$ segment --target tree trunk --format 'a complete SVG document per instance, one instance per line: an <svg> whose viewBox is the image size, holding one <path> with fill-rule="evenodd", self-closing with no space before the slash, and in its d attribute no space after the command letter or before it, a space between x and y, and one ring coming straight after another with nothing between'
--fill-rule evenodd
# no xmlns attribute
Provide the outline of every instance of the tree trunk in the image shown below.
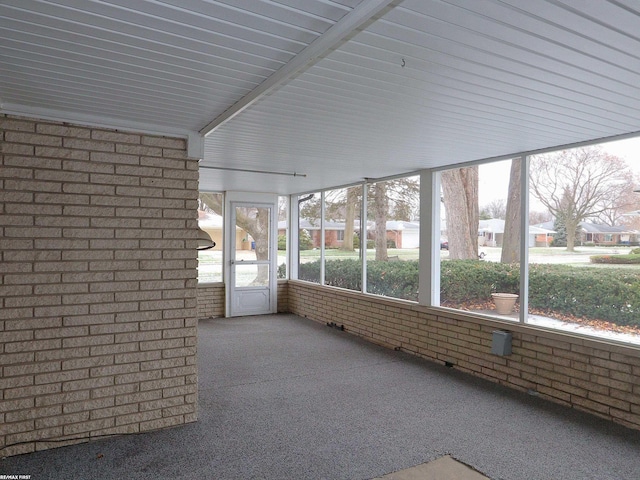
<svg viewBox="0 0 640 480"><path fill-rule="evenodd" d="M270 221L269 209L265 208L258 208L254 225L254 227L246 231L255 239L255 251L257 260L269 260L269 219ZM269 265L259 265L257 276L253 283L260 285L268 284L269 278ZM248 227L250 227L249 222L243 222Z"/></svg>
<svg viewBox="0 0 640 480"><path fill-rule="evenodd" d="M387 199L386 184L383 182L378 182L374 184L373 193L374 198L373 198L375 226L375 260L380 261L388 261L386 233L386 225L388 204Z"/></svg>
<svg viewBox="0 0 640 480"><path fill-rule="evenodd" d="M441 176L443 193L443 200L446 212L447 234L449 245L449 259L478 259L478 231L479 217L478 194L478 167L467 167L443 171Z"/></svg>
<svg viewBox="0 0 640 480"><path fill-rule="evenodd" d="M521 218L521 165L522 159L518 158L512 160L510 175L509 187L506 211L505 225L501 256L501 263L519 263L520 258Z"/></svg>
<svg viewBox="0 0 640 480"><path fill-rule="evenodd" d="M578 231L579 222L572 219L566 219L565 223L566 231L566 235L567 245L566 250L569 252L575 252L576 235L577 229Z"/></svg>
<svg viewBox="0 0 640 480"><path fill-rule="evenodd" d="M344 239L341 250L350 251L354 250L353 244L354 236L354 224L356 217L356 208L358 204L359 192L362 187L351 187L347 189L347 194L345 210L345 222Z"/></svg>
<svg viewBox="0 0 640 480"><path fill-rule="evenodd" d="M199 196L201 202L218 215L222 216L222 195L201 192Z"/></svg>

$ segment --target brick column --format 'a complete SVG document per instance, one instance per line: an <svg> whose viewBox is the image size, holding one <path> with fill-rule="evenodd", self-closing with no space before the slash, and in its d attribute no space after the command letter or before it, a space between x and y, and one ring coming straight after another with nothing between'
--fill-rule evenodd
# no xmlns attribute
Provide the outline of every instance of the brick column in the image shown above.
<svg viewBox="0 0 640 480"><path fill-rule="evenodd" d="M186 158L186 140L21 118L0 116L1 155L0 160L0 357L0 445L3 456L61 445L46 439L67 439L71 443L102 435L140 432L195 421L197 413L196 325L196 214L198 190L198 161Z"/></svg>

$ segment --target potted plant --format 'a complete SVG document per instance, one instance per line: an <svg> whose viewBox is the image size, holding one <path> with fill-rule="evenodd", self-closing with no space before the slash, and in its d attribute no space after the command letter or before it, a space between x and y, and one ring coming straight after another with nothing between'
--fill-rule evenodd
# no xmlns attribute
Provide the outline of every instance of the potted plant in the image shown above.
<svg viewBox="0 0 640 480"><path fill-rule="evenodd" d="M517 294L496 292L491 294L494 303L496 308L496 312L501 315L508 315L512 313L514 309L515 304L519 296Z"/></svg>
<svg viewBox="0 0 640 480"><path fill-rule="evenodd" d="M500 315L508 315L514 312L515 304L519 297L519 295L513 292L512 286L505 284L501 284L505 282L496 282L491 284L491 296L496 308L496 312Z"/></svg>

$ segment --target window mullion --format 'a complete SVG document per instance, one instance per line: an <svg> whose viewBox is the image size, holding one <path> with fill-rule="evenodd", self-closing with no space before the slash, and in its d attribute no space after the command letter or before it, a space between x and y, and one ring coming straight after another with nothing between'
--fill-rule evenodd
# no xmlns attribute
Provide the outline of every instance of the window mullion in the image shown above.
<svg viewBox="0 0 640 480"><path fill-rule="evenodd" d="M441 231L440 218L440 174L432 170L421 171L420 182L420 243L418 291L418 301L421 305L434 306L440 306L440 256L439 251Z"/></svg>
<svg viewBox="0 0 640 480"><path fill-rule="evenodd" d="M520 322L525 323L528 315L528 298L529 276L529 160L530 156L523 156L521 160L521 206L521 224L520 229L522 233L520 237L520 313L519 318Z"/></svg>
<svg viewBox="0 0 640 480"><path fill-rule="evenodd" d="M320 214L321 218L320 239L320 284L325 286L325 193L323 190L321 193L321 210Z"/></svg>
<svg viewBox="0 0 640 480"><path fill-rule="evenodd" d="M367 183L365 182L362 186L362 198L360 228L360 250L362 270L361 284L362 284L361 290L363 294L367 292L367 223Z"/></svg>

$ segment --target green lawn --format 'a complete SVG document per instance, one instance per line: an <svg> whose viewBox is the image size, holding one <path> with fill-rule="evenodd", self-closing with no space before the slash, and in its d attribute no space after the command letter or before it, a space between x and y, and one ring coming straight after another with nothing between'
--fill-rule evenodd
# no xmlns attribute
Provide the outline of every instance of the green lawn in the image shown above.
<svg viewBox="0 0 640 480"><path fill-rule="evenodd" d="M609 268L615 265L599 264L593 264L589 262L589 257L593 255L606 254L628 254L634 247L586 247L578 246L574 252L568 252L565 247L538 247L529 249L529 263L545 263L564 264L578 267ZM222 281L222 251L204 251L199 253L199 276L201 282L210 281ZM388 257L400 260L419 260L419 249L390 249L387 250ZM359 250L350 252L337 249L325 249L325 255L326 261L348 259L359 259ZM486 253L484 261L496 262L500 260L500 247L479 247L479 251ZM320 249L304 250L300 252L301 263L313 262L320 258ZM367 249L367 260L375 260L375 249ZM278 251L278 265L285 262L285 251ZM615 268L638 269L639 265L616 265ZM442 249L441 254L442 260L446 260L448 256L448 251ZM243 253L250 256L253 252L248 251Z"/></svg>
<svg viewBox="0 0 640 480"><path fill-rule="evenodd" d="M388 257L398 257L399 260L419 260L419 249L388 249L387 252ZM325 257L327 260L336 259L358 259L360 254L358 250L352 252L335 249L325 249ZM320 258L320 249L313 250L304 250L300 252L300 258L303 263L316 260ZM375 260L375 249L367 249L367 260Z"/></svg>

